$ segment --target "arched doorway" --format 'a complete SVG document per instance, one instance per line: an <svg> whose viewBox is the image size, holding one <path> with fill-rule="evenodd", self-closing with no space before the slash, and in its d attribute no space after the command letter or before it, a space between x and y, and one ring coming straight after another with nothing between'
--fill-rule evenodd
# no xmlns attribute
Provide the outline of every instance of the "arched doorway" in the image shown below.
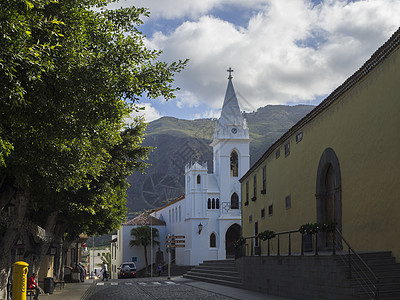
<svg viewBox="0 0 400 300"><path fill-rule="evenodd" d="M235 253L234 242L235 242L240 238L241 226L235 223L236 224L231 225L226 232L225 238L226 254L226 258L233 258L235 257Z"/></svg>
<svg viewBox="0 0 400 300"><path fill-rule="evenodd" d="M317 223L325 223L331 221L337 222L337 228L342 232L342 207L341 184L341 179L340 164L335 152L331 147L324 150L324 151L320 159L317 172L316 191ZM319 247L323 249L332 247L333 234L319 234ZM339 242L338 246L342 247Z"/></svg>

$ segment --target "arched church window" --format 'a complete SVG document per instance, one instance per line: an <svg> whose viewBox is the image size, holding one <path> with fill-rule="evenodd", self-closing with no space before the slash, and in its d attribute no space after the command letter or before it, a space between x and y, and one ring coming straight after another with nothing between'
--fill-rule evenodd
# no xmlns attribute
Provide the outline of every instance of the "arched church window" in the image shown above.
<svg viewBox="0 0 400 300"><path fill-rule="evenodd" d="M212 199L208 198L207 207L209 209L211 209L211 200Z"/></svg>
<svg viewBox="0 0 400 300"><path fill-rule="evenodd" d="M239 209L239 198L237 194L238 193L233 193L231 197L231 209Z"/></svg>
<svg viewBox="0 0 400 300"><path fill-rule="evenodd" d="M232 177L238 177L238 155L236 151L235 150L231 152L230 159L230 173Z"/></svg>
<svg viewBox="0 0 400 300"><path fill-rule="evenodd" d="M210 248L215 248L216 246L216 236L213 232L210 236Z"/></svg>
<svg viewBox="0 0 400 300"><path fill-rule="evenodd" d="M215 200L213 197L212 202L212 209L215 209Z"/></svg>
<svg viewBox="0 0 400 300"><path fill-rule="evenodd" d="M219 204L220 206L219 199L220 198L217 198L216 201L216 209L219 209Z"/></svg>
<svg viewBox="0 0 400 300"><path fill-rule="evenodd" d="M199 175L197 175L197 184L200 184L201 182L201 176Z"/></svg>

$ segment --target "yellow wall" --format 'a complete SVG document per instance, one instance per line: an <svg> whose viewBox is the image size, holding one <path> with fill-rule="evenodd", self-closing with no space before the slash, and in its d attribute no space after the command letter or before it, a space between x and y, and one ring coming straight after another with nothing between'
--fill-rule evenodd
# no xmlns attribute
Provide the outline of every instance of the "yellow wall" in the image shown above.
<svg viewBox="0 0 400 300"><path fill-rule="evenodd" d="M319 161L324 150L329 147L335 151L340 163L342 188L342 232L344 236L357 251L392 250L395 256L400 260L400 237L398 233L400 225L400 53L399 46L386 59L345 94L302 127L303 140L296 144L295 137L297 131L280 145L280 157L276 160L274 151L250 174L242 180L242 199L245 199L246 181L249 181L249 197L253 196L253 175L257 172L257 199L242 207L243 236L252 236L256 220L259 224L259 232L268 229L276 232L295 229L304 223L317 222L316 199L316 178ZM267 165L267 191L265 195L261 195L262 183L262 167ZM285 158L283 145L290 140L291 154ZM291 195L291 209L285 209L285 199L286 195ZM274 215L268 217L268 207L273 203ZM261 218L261 208L265 208L265 218ZM252 215L253 222L249 224L249 215Z"/></svg>

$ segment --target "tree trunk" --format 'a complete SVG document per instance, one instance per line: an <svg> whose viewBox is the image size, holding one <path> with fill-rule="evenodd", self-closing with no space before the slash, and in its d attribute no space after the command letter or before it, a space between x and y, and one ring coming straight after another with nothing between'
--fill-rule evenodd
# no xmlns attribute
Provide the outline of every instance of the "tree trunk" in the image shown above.
<svg viewBox="0 0 400 300"><path fill-rule="evenodd" d="M24 260L30 265L29 269L31 273L38 273L42 262L47 253L51 243L54 240L53 235L56 218L58 213L57 212L53 212L48 215L45 228L44 235L40 236L36 234L36 231L31 227L38 226L32 223L30 228L25 231L22 236L24 237L23 240L25 248L24 256Z"/></svg>
<svg viewBox="0 0 400 300"><path fill-rule="evenodd" d="M62 217L61 216L56 223L54 233L56 239L57 239L53 245L57 248L56 253L54 259L54 270L53 274L57 280L63 280L64 274L64 262L65 260L63 254L63 246L64 242L62 238L61 237L63 236L68 225L67 221Z"/></svg>
<svg viewBox="0 0 400 300"><path fill-rule="evenodd" d="M144 246L145 261L146 267L146 272L150 271L149 270L148 265L147 252L147 248L148 247Z"/></svg>
<svg viewBox="0 0 400 300"><path fill-rule="evenodd" d="M0 298L4 299L8 299L7 292L7 283L10 275L11 267L12 263L13 263L11 254L12 252L12 248L17 242L20 235L21 230L23 226L23 221L26 213L27 207L29 200L29 194L27 190L23 191L17 191L15 199L12 200L12 204L14 204L16 208L12 214L10 218L9 225L4 235L1 239L0 248Z"/></svg>

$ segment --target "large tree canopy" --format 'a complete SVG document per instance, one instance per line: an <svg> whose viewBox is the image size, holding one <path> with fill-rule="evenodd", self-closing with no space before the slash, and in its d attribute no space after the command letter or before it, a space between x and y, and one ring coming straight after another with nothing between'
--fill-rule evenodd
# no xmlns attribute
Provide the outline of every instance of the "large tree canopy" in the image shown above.
<svg viewBox="0 0 400 300"><path fill-rule="evenodd" d="M103 233L118 226L125 212L126 178L134 169L143 170L148 149L140 146L141 138L144 129L143 120L137 120L131 125L124 123L142 95L152 98L161 97L167 100L174 97L173 75L183 69L186 61L167 63L157 60L161 52L144 48L144 38L137 28L142 22L141 18L149 16L147 9L131 7L111 11L106 9L108 0L1 0L0 5L0 135L0 213L5 216L7 207L18 206L8 217L8 222L0 224L0 282L4 282L4 268L8 265L10 249L18 236L20 221L27 217L39 224L52 228L44 218L54 212L61 218L74 225L67 228L74 234L80 230L92 233L98 231ZM69 216L77 216L73 221L68 220ZM5 288L0 283L0 290Z"/></svg>

